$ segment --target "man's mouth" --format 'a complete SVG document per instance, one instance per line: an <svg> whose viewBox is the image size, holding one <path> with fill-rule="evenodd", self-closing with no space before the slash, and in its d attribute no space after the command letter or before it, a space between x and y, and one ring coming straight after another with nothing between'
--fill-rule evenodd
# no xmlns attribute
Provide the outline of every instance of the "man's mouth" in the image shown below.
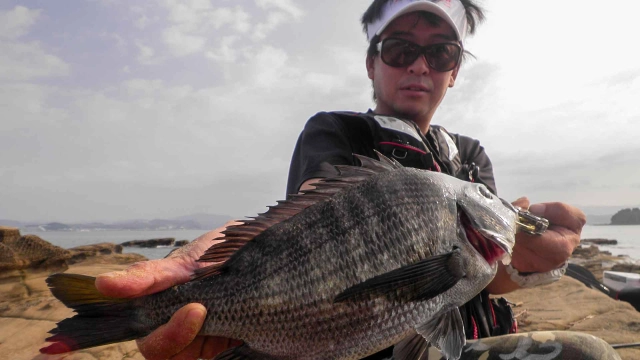
<svg viewBox="0 0 640 360"><path fill-rule="evenodd" d="M419 92L429 92L429 89L426 87L422 85L414 84L410 85L401 87L401 90L405 90Z"/></svg>

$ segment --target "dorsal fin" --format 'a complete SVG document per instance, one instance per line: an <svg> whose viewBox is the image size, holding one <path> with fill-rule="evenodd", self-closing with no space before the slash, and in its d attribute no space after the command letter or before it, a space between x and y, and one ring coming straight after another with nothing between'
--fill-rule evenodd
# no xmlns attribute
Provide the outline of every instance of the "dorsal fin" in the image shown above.
<svg viewBox="0 0 640 360"><path fill-rule="evenodd" d="M227 260L238 250L261 233L272 226L293 217L308 207L332 197L337 193L361 182L376 174L393 170L403 167L397 161L390 159L375 151L380 160L372 159L361 155L353 154L361 162L360 166L339 165L335 166L327 164L322 165L332 169L337 175L323 179L312 184L316 189L304 190L297 194L291 195L289 200L280 201L274 206L270 206L268 211L246 220L239 220L243 224L230 226L222 232L223 236L215 239L224 241L213 245L197 260L201 262L215 262L215 264L196 270L192 277L193 280L214 275L221 273Z"/></svg>

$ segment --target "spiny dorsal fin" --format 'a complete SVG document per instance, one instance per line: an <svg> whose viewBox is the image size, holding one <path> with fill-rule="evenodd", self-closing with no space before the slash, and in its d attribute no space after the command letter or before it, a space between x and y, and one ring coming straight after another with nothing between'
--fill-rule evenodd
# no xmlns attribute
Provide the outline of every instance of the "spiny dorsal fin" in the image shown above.
<svg viewBox="0 0 640 360"><path fill-rule="evenodd" d="M360 162L362 166L354 166L342 165L334 166L327 164L323 165L336 172L336 176L322 179L312 184L315 188L291 195L289 200L280 201L274 206L270 206L267 212L246 220L239 220L243 224L231 226L222 232L223 236L215 239L224 241L213 245L197 260L201 262L215 262L215 264L196 270L191 279L203 278L221 273L227 260L247 243L264 231L274 225L293 217L308 207L333 197L338 192L362 182L376 174L394 170L403 166L396 161L388 158L376 151L379 160L372 159L367 157L355 154L354 155Z"/></svg>

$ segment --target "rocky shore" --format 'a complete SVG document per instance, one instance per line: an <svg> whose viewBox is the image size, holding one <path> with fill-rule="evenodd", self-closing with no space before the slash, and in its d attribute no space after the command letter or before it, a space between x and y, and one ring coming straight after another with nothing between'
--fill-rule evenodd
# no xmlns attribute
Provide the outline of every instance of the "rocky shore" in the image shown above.
<svg viewBox="0 0 640 360"><path fill-rule="evenodd" d="M627 302L616 300L601 292L588 287L581 282L569 276L565 276L559 281L549 285L528 289L522 289L503 296L515 304L513 311L518 322L519 332L554 330L576 331L594 335L613 345L640 343L640 313ZM602 282L602 271L607 270L640 273L640 269L635 260L625 256L612 256L608 251L600 251L594 243L610 245L612 240L590 241L594 239L586 239L578 249L573 253L570 263L581 265L591 271L598 280ZM617 351L623 360L640 360L640 346L628 348L622 348Z"/></svg>
<svg viewBox="0 0 640 360"><path fill-rule="evenodd" d="M44 340L57 322L74 314L51 295L45 282L46 277L53 273L67 271L80 274L93 275L122 269L134 262L147 260L144 256L133 253L123 254L121 245L109 243L98 244L65 249L55 246L36 236L21 236L17 228L0 227L0 360L41 359L67 359L71 360L98 359L143 359L134 342L110 345L63 356L43 356L37 350L45 344Z"/></svg>
<svg viewBox="0 0 640 360"><path fill-rule="evenodd" d="M145 259L138 254L122 254L121 244L102 244L63 250L40 239L21 237L18 230L0 227L0 267L0 296L0 360L45 359L89 360L98 359L143 359L133 341L94 348L60 356L45 356L38 353L38 349L43 346L48 331L52 329L56 322L72 315L71 311L50 295L44 279L53 272L65 271L89 275L123 269L131 263ZM576 280L566 276L558 282L547 286L520 290L504 296L515 305L513 309L518 322L519 332L542 330L566 330L584 332L599 337L612 344L640 343L640 314L628 303L615 300L600 292L589 288ZM586 244L574 253L571 262L586 266L600 279L603 270L616 267L617 271L627 271L640 272L640 268L627 258L614 256L598 250L595 245ZM640 359L640 347L617 350L624 360Z"/></svg>

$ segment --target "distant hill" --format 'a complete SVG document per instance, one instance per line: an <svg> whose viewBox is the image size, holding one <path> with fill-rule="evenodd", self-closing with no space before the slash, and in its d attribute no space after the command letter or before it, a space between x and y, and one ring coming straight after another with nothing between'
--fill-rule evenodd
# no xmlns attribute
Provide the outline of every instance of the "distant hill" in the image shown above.
<svg viewBox="0 0 640 360"><path fill-rule="evenodd" d="M612 216L611 221L611 225L640 225L640 208L628 208L626 209L622 209Z"/></svg>
<svg viewBox="0 0 640 360"><path fill-rule="evenodd" d="M182 216L174 218L174 220L185 221L192 221L198 224L202 230L211 230L221 226L228 221L233 219L229 216L203 213L192 214L193 215Z"/></svg>
<svg viewBox="0 0 640 360"><path fill-rule="evenodd" d="M25 224L25 223L17 221L0 219L0 226L12 227L19 228L24 226Z"/></svg>
<svg viewBox="0 0 640 360"><path fill-rule="evenodd" d="M62 223L58 222L42 223L31 223L8 220L0 220L0 226L16 227L23 230L40 231L69 231L92 230L171 230L175 229L194 230L212 230L222 225L233 218L229 216L199 213L200 214L187 215L169 219L161 219L143 220L139 219L133 220L120 221L112 223L93 222L87 223Z"/></svg>

